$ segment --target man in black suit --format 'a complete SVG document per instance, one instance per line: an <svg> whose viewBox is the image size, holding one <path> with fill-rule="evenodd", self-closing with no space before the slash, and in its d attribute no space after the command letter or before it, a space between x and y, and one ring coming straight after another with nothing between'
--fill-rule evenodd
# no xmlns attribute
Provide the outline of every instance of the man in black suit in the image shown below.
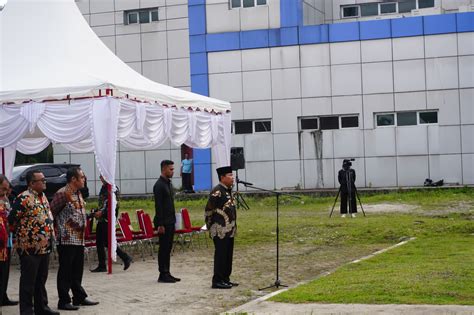
<svg viewBox="0 0 474 315"><path fill-rule="evenodd" d="M174 162L170 160L163 160L160 165L161 167L161 175L155 184L153 189L155 201L155 211L154 224L157 229L159 236L158 264L160 274L157 282L170 283L174 283L181 280L171 275L170 270L170 258L173 242L176 218L175 216L174 195L174 189L171 182L174 172Z"/></svg>

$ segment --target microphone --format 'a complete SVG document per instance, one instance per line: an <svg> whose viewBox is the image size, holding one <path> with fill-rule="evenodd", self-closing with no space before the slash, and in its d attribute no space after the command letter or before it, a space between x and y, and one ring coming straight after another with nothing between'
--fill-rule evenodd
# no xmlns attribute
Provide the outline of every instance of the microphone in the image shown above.
<svg viewBox="0 0 474 315"><path fill-rule="evenodd" d="M249 182L244 181L237 178L237 183L239 183L245 185L252 186L253 184Z"/></svg>

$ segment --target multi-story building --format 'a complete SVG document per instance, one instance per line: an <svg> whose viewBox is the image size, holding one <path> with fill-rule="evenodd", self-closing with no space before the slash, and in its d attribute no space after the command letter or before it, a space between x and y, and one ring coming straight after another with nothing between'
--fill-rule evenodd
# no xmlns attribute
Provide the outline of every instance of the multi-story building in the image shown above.
<svg viewBox="0 0 474 315"><path fill-rule="evenodd" d="M364 187L416 186L423 184L425 178L443 179L450 184L474 184L474 0L402 0L396 1L324 0L75 0L92 28L108 47L138 72L156 81L232 102L233 146L244 148L246 167L238 172L240 178L266 188L337 188L337 173L344 158L355 158L353 166L357 173L357 186ZM121 146L117 165L118 183L124 193L150 193L154 182L159 175L159 161L165 157L175 160L179 169L182 149L168 144L156 151L133 151ZM209 189L216 180L213 170L212 155L209 150L193 150L195 166L194 183L197 189ZM92 154L72 154L56 146L55 161L80 162L89 174L97 176Z"/></svg>

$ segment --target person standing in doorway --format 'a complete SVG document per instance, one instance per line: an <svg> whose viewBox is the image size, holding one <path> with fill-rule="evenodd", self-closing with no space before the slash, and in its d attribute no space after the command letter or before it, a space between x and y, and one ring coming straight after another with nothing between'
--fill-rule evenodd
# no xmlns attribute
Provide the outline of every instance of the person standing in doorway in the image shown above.
<svg viewBox="0 0 474 315"><path fill-rule="evenodd" d="M192 185L192 176L193 160L189 158L189 154L185 152L184 157L184 158L181 163L181 169L182 183L183 189L185 193L194 193L194 191Z"/></svg>
<svg viewBox="0 0 474 315"><path fill-rule="evenodd" d="M161 167L161 175L155 184L153 189L155 201L155 211L154 224L158 231L159 239L158 264L160 274L157 282L170 283L174 283L181 280L171 275L170 270L170 258L173 242L176 221L174 199L174 191L171 180L174 174L174 162L170 160L163 160L160 165Z"/></svg>

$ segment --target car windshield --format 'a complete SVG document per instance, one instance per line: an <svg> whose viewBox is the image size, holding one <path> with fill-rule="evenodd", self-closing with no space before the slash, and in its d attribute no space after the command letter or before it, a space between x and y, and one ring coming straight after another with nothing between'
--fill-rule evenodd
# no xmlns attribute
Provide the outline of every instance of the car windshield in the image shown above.
<svg viewBox="0 0 474 315"><path fill-rule="evenodd" d="M23 171L27 169L27 168L31 166L24 165L26 166L18 166L13 168L12 173L12 178L10 179L15 179L19 177Z"/></svg>

